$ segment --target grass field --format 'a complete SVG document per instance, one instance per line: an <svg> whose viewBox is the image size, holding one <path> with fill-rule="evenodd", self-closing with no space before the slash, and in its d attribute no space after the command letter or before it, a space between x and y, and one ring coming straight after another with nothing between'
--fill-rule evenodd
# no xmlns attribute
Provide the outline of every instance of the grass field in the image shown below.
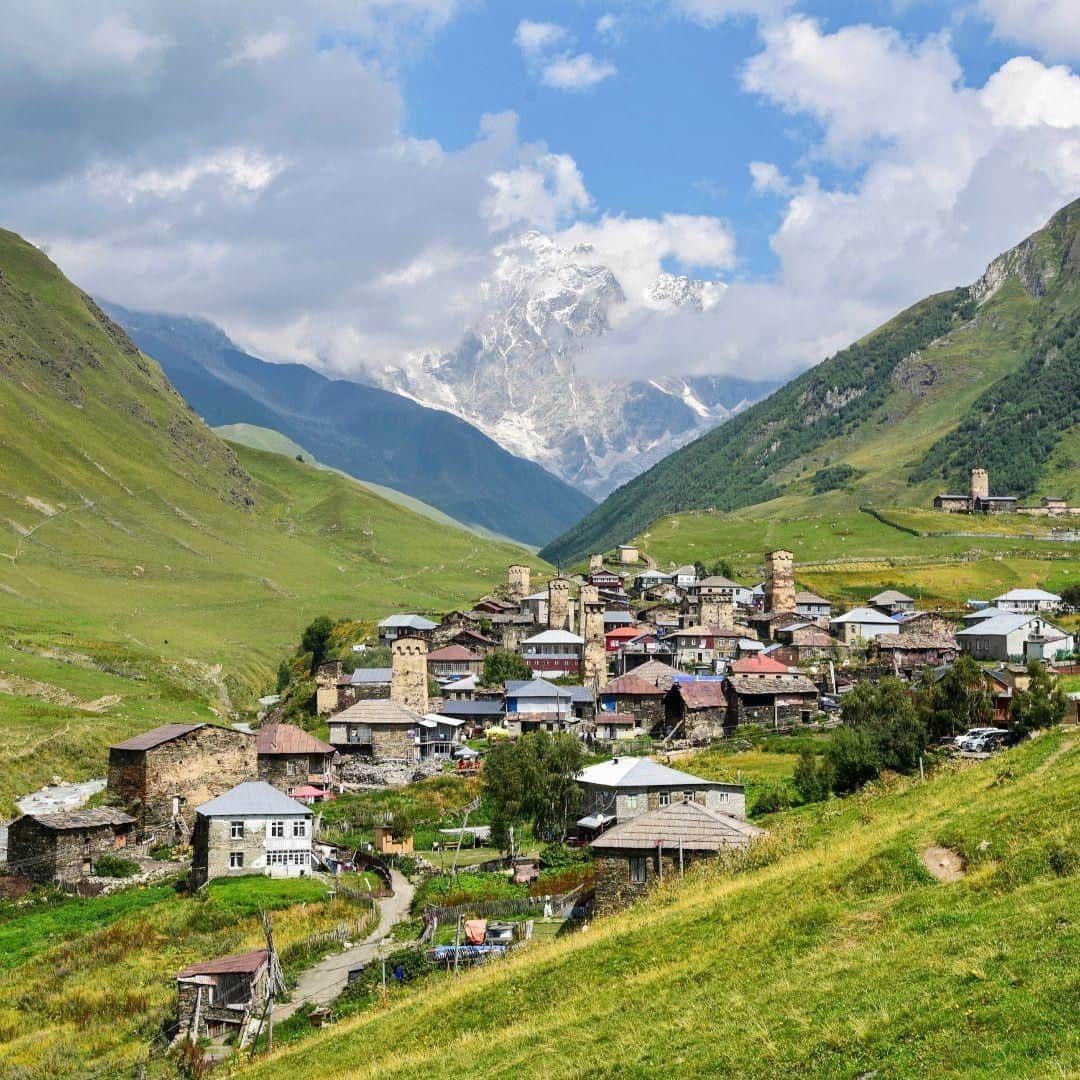
<svg viewBox="0 0 1080 1080"><path fill-rule="evenodd" d="M271 912L276 943L283 952L311 934L358 917L358 909L342 900L328 902L326 885L312 879L272 881L261 877L215 881L195 898L177 894L171 886L153 886L99 898L0 910L0 1075L28 1080L58 1077L113 1077L133 1075L138 1064L146 1061L165 1024L175 1019L175 973L187 964L260 946L263 937L256 914L260 906Z"/></svg>
<svg viewBox="0 0 1080 1080"><path fill-rule="evenodd" d="M732 868L706 868L622 915L596 921L586 934L536 947L514 959L402 997L254 1066L250 1076L296 1080L342 1076L647 1076L673 1072L690 1076L892 1077L1066 1077L1080 1070L1076 957L1080 951L1080 749L1075 738L1053 733L985 763L948 769L926 784L898 780L852 798L812 806L772 819L773 838ZM961 855L967 874L949 885L937 882L920 859L930 845L943 845Z"/></svg>

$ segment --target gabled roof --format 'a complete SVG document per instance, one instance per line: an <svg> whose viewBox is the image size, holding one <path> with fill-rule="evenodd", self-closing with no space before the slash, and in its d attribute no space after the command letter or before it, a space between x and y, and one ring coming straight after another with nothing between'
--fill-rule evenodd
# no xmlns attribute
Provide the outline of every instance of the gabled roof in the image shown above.
<svg viewBox="0 0 1080 1080"><path fill-rule="evenodd" d="M174 723L159 726L111 746L110 749L125 750L148 750L206 726L206 723L188 724L178 724Z"/></svg>
<svg viewBox="0 0 1080 1080"><path fill-rule="evenodd" d="M723 690L723 682L689 681L678 681L677 686L677 691L687 708L691 709L710 708L726 708L727 700Z"/></svg>
<svg viewBox="0 0 1080 1080"><path fill-rule="evenodd" d="M215 817L258 814L305 815L310 816L311 810L306 806L288 797L266 782L251 781L240 784L197 808L196 813L205 817Z"/></svg>
<svg viewBox="0 0 1080 1080"><path fill-rule="evenodd" d="M353 671L349 679L350 685L390 684L392 680L392 668L383 667L375 668L358 668Z"/></svg>
<svg viewBox="0 0 1080 1080"><path fill-rule="evenodd" d="M636 677L657 686L664 691L669 690L679 673L675 668L656 660L649 660L633 669L632 673Z"/></svg>
<svg viewBox="0 0 1080 1080"><path fill-rule="evenodd" d="M620 626L605 632L605 638L630 640L640 636L647 636L652 632L649 630L631 626Z"/></svg>
<svg viewBox="0 0 1080 1080"><path fill-rule="evenodd" d="M608 682L600 691L602 697L608 695L654 697L661 696L664 692L661 688L637 675L636 670Z"/></svg>
<svg viewBox="0 0 1080 1080"><path fill-rule="evenodd" d="M406 727L413 726L418 722L420 715L409 708L386 699L372 699L359 701L330 717L330 723L349 722L367 724L394 725Z"/></svg>
<svg viewBox="0 0 1080 1080"><path fill-rule="evenodd" d="M531 637L524 639L522 644L584 644L584 639L566 630L546 630Z"/></svg>
<svg viewBox="0 0 1080 1080"><path fill-rule="evenodd" d="M733 675L728 677L727 682L729 688L738 694L749 695L771 695L791 693L816 694L818 689L806 676L795 674L779 675L765 679L744 675Z"/></svg>
<svg viewBox="0 0 1080 1080"><path fill-rule="evenodd" d="M422 616L412 613L406 614L397 614L389 616L378 623L379 628L392 628L411 629L421 631L430 631L435 629L438 624Z"/></svg>
<svg viewBox="0 0 1080 1080"><path fill-rule="evenodd" d="M35 813L23 815L54 831L80 830L88 828L135 824L135 819L124 812L111 807L92 808L50 813Z"/></svg>
<svg viewBox="0 0 1080 1080"><path fill-rule="evenodd" d="M972 623L992 618L998 615L1005 614L1011 615L1016 613L992 605L991 605L968 612L962 616L962 620L967 623Z"/></svg>
<svg viewBox="0 0 1080 1080"><path fill-rule="evenodd" d="M717 786L714 782L673 769L646 758L621 756L588 767L581 771L576 778L579 783L616 788L681 787L702 787Z"/></svg>
<svg viewBox="0 0 1080 1080"><path fill-rule="evenodd" d="M757 655L735 660L730 666L731 674L788 674L790 670L788 666L770 657L763 655Z"/></svg>
<svg viewBox="0 0 1080 1080"><path fill-rule="evenodd" d="M428 653L426 660L445 661L480 662L484 657L462 646L452 644Z"/></svg>
<svg viewBox="0 0 1080 1080"><path fill-rule="evenodd" d="M640 850L653 851L660 845L672 850L680 847L686 851L718 851L728 847L743 846L765 834L764 830L732 816L712 811L693 802L682 801L635 817L614 826L591 842L590 848L606 850Z"/></svg>
<svg viewBox="0 0 1080 1080"><path fill-rule="evenodd" d="M996 604L1002 601L1010 602L1025 601L1048 601L1059 602L1061 598L1057 595L1041 589L1033 588L1017 588L1008 591L992 599L992 603Z"/></svg>
<svg viewBox="0 0 1080 1080"><path fill-rule="evenodd" d="M797 605L802 604L806 605L813 604L823 604L831 606L831 602L811 592L803 591L795 593L795 601Z"/></svg>
<svg viewBox="0 0 1080 1080"><path fill-rule="evenodd" d="M887 625L896 626L895 621L890 617L877 610L867 607L857 607L843 615L833 618L832 623L850 623Z"/></svg>
<svg viewBox="0 0 1080 1080"><path fill-rule="evenodd" d="M719 575L712 575L699 580L697 583L699 588L703 586L727 588L732 589L739 589L746 588L726 577Z"/></svg>
<svg viewBox="0 0 1080 1080"><path fill-rule="evenodd" d="M261 756L305 754L330 754L336 752L333 747L295 725L285 724L273 724L260 727L255 731L257 754Z"/></svg>
<svg viewBox="0 0 1080 1080"><path fill-rule="evenodd" d="M474 701L446 701L443 706L443 715L459 717L478 716L501 716L505 710L503 702L498 700L478 700Z"/></svg>
<svg viewBox="0 0 1080 1080"><path fill-rule="evenodd" d="M1029 624L1037 621L1049 626L1044 616L1036 613L1020 613L1004 612L987 619L981 620L958 631L957 637L978 637L1006 635L1022 628Z"/></svg>
<svg viewBox="0 0 1080 1080"><path fill-rule="evenodd" d="M189 965L177 974L177 980L189 979L198 975L233 974L256 974L267 961L268 955L267 949L258 949L244 953Z"/></svg>
<svg viewBox="0 0 1080 1080"><path fill-rule="evenodd" d="M870 604L889 604L901 602L906 602L915 603L913 598L895 589L887 589L868 599Z"/></svg>
<svg viewBox="0 0 1080 1080"><path fill-rule="evenodd" d="M538 678L530 680L508 680L505 684L505 692L508 697L523 698L547 698L551 697L571 699L570 687L555 685L542 678Z"/></svg>

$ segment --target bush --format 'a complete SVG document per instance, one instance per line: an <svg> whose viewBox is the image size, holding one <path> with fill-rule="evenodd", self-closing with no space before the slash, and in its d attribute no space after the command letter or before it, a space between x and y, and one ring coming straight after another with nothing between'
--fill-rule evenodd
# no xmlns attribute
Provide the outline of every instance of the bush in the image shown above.
<svg viewBox="0 0 1080 1080"><path fill-rule="evenodd" d="M99 857L93 864L94 872L97 876L113 878L126 878L134 876L140 872L140 867L137 862L117 855L106 854Z"/></svg>
<svg viewBox="0 0 1080 1080"><path fill-rule="evenodd" d="M564 844L555 842L547 844L541 849L540 856L542 866L546 869L561 869L590 861L588 849L584 847L576 848L570 847Z"/></svg>

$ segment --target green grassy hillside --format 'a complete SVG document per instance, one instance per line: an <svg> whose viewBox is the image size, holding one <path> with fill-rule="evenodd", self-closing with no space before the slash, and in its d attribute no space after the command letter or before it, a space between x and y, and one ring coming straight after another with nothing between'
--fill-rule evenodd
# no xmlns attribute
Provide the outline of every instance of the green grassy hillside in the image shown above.
<svg viewBox="0 0 1080 1080"><path fill-rule="evenodd" d="M165 719L206 718L266 688L266 679L312 617L321 613L370 621L394 610L445 611L483 593L503 579L508 562L531 560L522 549L434 521L372 493L353 480L276 454L225 444L194 415L156 366L35 248L7 232L0 234L0 727L0 804L57 774L69 779L102 773L101 749L114 738ZM81 707L100 698L108 701L91 711Z"/></svg>
<svg viewBox="0 0 1080 1080"><path fill-rule="evenodd" d="M950 770L924 784L906 781L773 819L773 839L733 869L710 869L616 917L596 921L586 932L422 990L395 992L388 1006L349 1020L254 1067L247 1076L296 1080L342 1076L637 1076L946 1077L1065 1077L1080 1071L1080 1030L1074 1022L1080 994L1075 961L1080 945L1080 746L1059 731L985 763ZM922 856L938 845L959 854L967 871L959 880L941 883L927 869Z"/></svg>
<svg viewBox="0 0 1080 1080"><path fill-rule="evenodd" d="M568 562L638 535L664 516L688 510L771 507L768 513L813 514L823 494L840 491L851 508L859 504L924 506L943 488L966 490L966 469L981 462L989 468L992 492L999 494L1047 493L1080 499L1080 468L1076 432L1080 419L1080 336L1080 204L1064 208L1045 229L996 261L983 283L925 299L847 349L814 367L731 421L674 454L617 491L566 534L542 550L542 557Z"/></svg>

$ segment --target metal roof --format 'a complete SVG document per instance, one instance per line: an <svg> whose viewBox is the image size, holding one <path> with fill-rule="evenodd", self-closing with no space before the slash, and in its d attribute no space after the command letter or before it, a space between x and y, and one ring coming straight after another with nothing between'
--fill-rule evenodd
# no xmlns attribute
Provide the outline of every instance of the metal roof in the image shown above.
<svg viewBox="0 0 1080 1080"><path fill-rule="evenodd" d="M240 784L197 808L195 813L207 817L219 817L235 815L311 815L311 810L306 806L288 797L269 784L261 781L248 781Z"/></svg>
<svg viewBox="0 0 1080 1080"><path fill-rule="evenodd" d="M126 750L147 750L206 726L206 723L188 724L173 724L162 725L113 745L109 749Z"/></svg>
<svg viewBox="0 0 1080 1080"><path fill-rule="evenodd" d="M295 725L285 724L263 725L255 731L257 755L330 754L335 752L333 747Z"/></svg>
<svg viewBox="0 0 1080 1080"><path fill-rule="evenodd" d="M392 668L386 667L377 667L375 668L358 668L352 672L349 680L351 685L388 684L392 681Z"/></svg>
<svg viewBox="0 0 1080 1080"><path fill-rule="evenodd" d="M258 949L245 953L198 963L188 966L176 975L177 980L189 979L199 975L230 974L236 973L256 974L267 961L268 954L266 949Z"/></svg>
<svg viewBox="0 0 1080 1080"><path fill-rule="evenodd" d="M620 756L605 762L590 766L581 771L576 778L579 783L613 788L684 787L731 787L685 773L660 764L647 758Z"/></svg>
<svg viewBox="0 0 1080 1080"><path fill-rule="evenodd" d="M876 610L866 607L857 607L843 615L833 618L832 623L848 623L888 625L896 626L895 621L890 617Z"/></svg>
<svg viewBox="0 0 1080 1080"><path fill-rule="evenodd" d="M722 682L688 681L680 680L677 684L679 694L687 708L693 709L708 708L726 708L727 702L723 689Z"/></svg>
<svg viewBox="0 0 1080 1080"><path fill-rule="evenodd" d="M375 725L416 726L421 715L402 705L393 702L388 699L370 699L359 701L329 718L330 723L348 722Z"/></svg>
<svg viewBox="0 0 1080 1080"><path fill-rule="evenodd" d="M660 845L670 849L680 848L691 851L717 851L730 847L743 847L765 834L764 830L732 816L712 811L694 802L682 801L635 817L614 826L591 842L590 848L606 850L654 850Z"/></svg>
<svg viewBox="0 0 1080 1080"><path fill-rule="evenodd" d="M458 661L477 662L483 659L481 655L459 645L452 644L428 653L427 661Z"/></svg>
<svg viewBox="0 0 1080 1080"><path fill-rule="evenodd" d="M1044 627L1057 631L1059 635L1065 636L1063 631L1046 620L1045 616L1039 613L1003 613L966 627L958 632L956 636L970 638L990 636L1003 636L1017 631L1034 622L1041 623Z"/></svg>
<svg viewBox="0 0 1080 1080"><path fill-rule="evenodd" d="M874 604L883 604L901 602L914 602L915 599L895 589L889 589L883 591L869 599L869 603Z"/></svg>
<svg viewBox="0 0 1080 1080"><path fill-rule="evenodd" d="M382 628L405 628L423 631L429 631L435 629L438 624L417 614L410 613L408 614L395 614L381 620L377 625Z"/></svg>
<svg viewBox="0 0 1080 1080"><path fill-rule="evenodd" d="M464 717L471 716L498 716L503 714L504 710L503 702L496 700L479 700L475 701L448 701L443 704L443 715Z"/></svg>
<svg viewBox="0 0 1080 1080"><path fill-rule="evenodd" d="M570 687L555 685L542 678L537 678L530 680L508 680L505 684L506 695L518 698L539 698L554 697L571 698Z"/></svg>
<svg viewBox="0 0 1080 1080"><path fill-rule="evenodd" d="M574 644L579 645L584 644L584 639L566 630L547 630L523 640L522 644Z"/></svg>
<svg viewBox="0 0 1080 1080"><path fill-rule="evenodd" d="M110 806L94 808L50 813L29 814L23 815L54 831L66 831L100 827L135 824L135 818Z"/></svg>
<svg viewBox="0 0 1080 1080"><path fill-rule="evenodd" d="M1002 601L1048 601L1059 602L1061 598L1057 595L1041 589L1033 588L1017 588L1008 591L992 599L992 603L996 604Z"/></svg>
<svg viewBox="0 0 1080 1080"><path fill-rule="evenodd" d="M791 671L788 666L767 656L761 655L754 656L736 660L731 664L730 669L733 674L787 674Z"/></svg>
<svg viewBox="0 0 1080 1080"><path fill-rule="evenodd" d="M632 671L607 683L601 690L601 696L615 695L630 696L649 696L654 697L662 695L664 691L653 683L641 678Z"/></svg>

